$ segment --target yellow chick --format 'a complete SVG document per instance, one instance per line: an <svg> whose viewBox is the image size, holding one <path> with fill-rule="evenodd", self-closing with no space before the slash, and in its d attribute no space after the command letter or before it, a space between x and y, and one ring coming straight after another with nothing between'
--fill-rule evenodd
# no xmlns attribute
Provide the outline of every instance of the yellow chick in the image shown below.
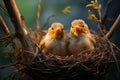
<svg viewBox="0 0 120 80"><path fill-rule="evenodd" d="M40 43L40 47L43 54L46 55L52 55L50 54L55 55L57 55L61 57L63 57L67 56L66 45L66 43L64 39L63 38L64 34L63 33L63 26L64 28L63 24L59 23L55 22L57 23L53 23L50 28L49 28L47 33L43 38Z"/></svg>
<svg viewBox="0 0 120 80"><path fill-rule="evenodd" d="M79 19L75 20L73 20L71 24L71 26L70 33L67 35L69 40L69 44L68 48L71 55L78 55L84 53L90 53L90 51L94 49L94 44L95 46L96 41L92 34L90 32L88 26L84 21L85 20Z"/></svg>

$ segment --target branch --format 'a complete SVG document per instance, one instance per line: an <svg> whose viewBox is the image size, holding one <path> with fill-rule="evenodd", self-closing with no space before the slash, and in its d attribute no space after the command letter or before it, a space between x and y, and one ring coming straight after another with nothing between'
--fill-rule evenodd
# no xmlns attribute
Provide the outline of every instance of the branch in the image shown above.
<svg viewBox="0 0 120 80"><path fill-rule="evenodd" d="M23 17L20 13L17 7L15 0L4 0L5 5L10 17L13 24L15 28L16 33L19 33L23 35L27 35L27 32L23 18Z"/></svg>
<svg viewBox="0 0 120 80"><path fill-rule="evenodd" d="M108 0L106 5L104 13L102 17L102 24L104 24L105 20L106 20L109 7L112 2L112 0Z"/></svg>
<svg viewBox="0 0 120 80"><path fill-rule="evenodd" d="M112 4L112 0L108 0L103 14L101 21L103 30L106 31L105 23L106 17L107 19L107 15L111 2Z"/></svg>
<svg viewBox="0 0 120 80"><path fill-rule="evenodd" d="M34 53L34 47L30 37L29 36L27 31L26 28L23 17L20 13L18 9L15 1L17 0L4 0L5 5L11 20L14 26L16 33L17 38L19 39L22 45L22 49L25 50L29 51L33 53ZM29 63L34 56L34 54L30 54L26 52L22 52L24 53L18 52L17 53L21 53L21 56L22 54L21 58L25 59L22 61L27 62L29 61ZM16 50L18 50L16 48L20 45L16 44L14 45ZM29 56L29 60L28 58Z"/></svg>
<svg viewBox="0 0 120 80"><path fill-rule="evenodd" d="M101 11L99 10L97 10L99 19L100 21L98 24L98 28L99 28L102 35L104 35L107 31L105 25L105 20L106 20L109 7L112 1L113 0L108 0L106 5L105 10L103 16L101 15Z"/></svg>
<svg viewBox="0 0 120 80"><path fill-rule="evenodd" d="M36 28L38 30L40 30L40 13L42 2L42 0L39 0L38 5L37 17L37 21L36 25L37 23Z"/></svg>
<svg viewBox="0 0 120 80"><path fill-rule="evenodd" d="M10 35L10 32L5 22L1 16L0 17L0 24L6 34L6 35Z"/></svg>
<svg viewBox="0 0 120 80"><path fill-rule="evenodd" d="M17 65L19 63L15 63L5 66L0 66L0 69L9 68L10 68Z"/></svg>
<svg viewBox="0 0 120 80"><path fill-rule="evenodd" d="M98 28L99 28L102 35L104 35L103 32L102 19L101 15L102 17L101 13L101 9L98 9L97 11L99 23L98 21Z"/></svg>
<svg viewBox="0 0 120 80"><path fill-rule="evenodd" d="M120 26L120 13L119 15L114 23L107 34L103 37L105 37L109 39L112 35L115 30Z"/></svg>
<svg viewBox="0 0 120 80"><path fill-rule="evenodd" d="M49 20L53 17L57 15L58 14L54 14L50 16L49 16L46 21L42 28L45 28L48 24Z"/></svg>

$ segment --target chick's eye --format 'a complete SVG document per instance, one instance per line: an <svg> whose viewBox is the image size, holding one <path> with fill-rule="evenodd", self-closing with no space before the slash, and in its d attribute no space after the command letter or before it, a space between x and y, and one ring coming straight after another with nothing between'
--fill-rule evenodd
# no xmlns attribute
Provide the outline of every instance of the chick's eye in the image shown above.
<svg viewBox="0 0 120 80"><path fill-rule="evenodd" d="M53 26L51 29L52 30L54 30Z"/></svg>
<svg viewBox="0 0 120 80"><path fill-rule="evenodd" d="M84 24L82 27L84 28Z"/></svg>
<svg viewBox="0 0 120 80"><path fill-rule="evenodd" d="M70 27L73 28L73 26Z"/></svg>

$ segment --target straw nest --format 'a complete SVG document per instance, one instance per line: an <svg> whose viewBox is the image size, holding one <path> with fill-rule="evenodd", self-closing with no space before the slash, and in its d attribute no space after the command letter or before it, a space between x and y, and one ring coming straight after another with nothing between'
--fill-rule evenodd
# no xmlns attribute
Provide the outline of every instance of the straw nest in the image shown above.
<svg viewBox="0 0 120 80"><path fill-rule="evenodd" d="M96 38L97 43L94 50L89 54L87 55L82 54L78 56L69 56L63 59L62 59L57 56L52 56L48 58L47 56L42 55L42 53L40 51L38 46L37 46L41 37L41 33L43 35L45 34L40 32L38 33L30 32L31 38L36 48L38 48L38 49L37 53L33 54L36 56L34 58L28 57L26 58L31 58L28 60L32 60L29 62L29 61L23 64L20 64L19 62L19 66L18 68L20 69L24 67L23 71L22 69L21 71L25 73L29 76L34 80L74 80L72 79L77 80L100 80L105 77L108 71L111 64L111 61L117 60L114 53L114 45L109 40L99 36L95 36ZM22 61L22 58L18 58L21 56L17 55L15 56L18 57L17 62Z"/></svg>

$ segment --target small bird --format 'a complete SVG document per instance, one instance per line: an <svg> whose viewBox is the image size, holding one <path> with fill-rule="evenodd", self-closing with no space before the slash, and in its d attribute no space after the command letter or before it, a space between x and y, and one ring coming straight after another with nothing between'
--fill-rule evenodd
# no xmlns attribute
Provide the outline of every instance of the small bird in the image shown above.
<svg viewBox="0 0 120 80"><path fill-rule="evenodd" d="M40 43L40 47L43 54L48 56L49 58L49 55L53 55L51 56L56 55L62 57L63 57L67 56L66 43L63 37L64 37L63 28L64 28L63 24L56 22L52 24L50 28L49 28L47 33L43 38Z"/></svg>
<svg viewBox="0 0 120 80"><path fill-rule="evenodd" d="M94 49L96 41L94 37L90 32L88 26L85 22L85 21L81 19L76 19L78 20L73 20L71 24L71 28L70 31L67 36L69 38L67 38L69 42L69 44L68 48L71 55L79 55L84 53L87 54L85 53L90 53L90 51Z"/></svg>

